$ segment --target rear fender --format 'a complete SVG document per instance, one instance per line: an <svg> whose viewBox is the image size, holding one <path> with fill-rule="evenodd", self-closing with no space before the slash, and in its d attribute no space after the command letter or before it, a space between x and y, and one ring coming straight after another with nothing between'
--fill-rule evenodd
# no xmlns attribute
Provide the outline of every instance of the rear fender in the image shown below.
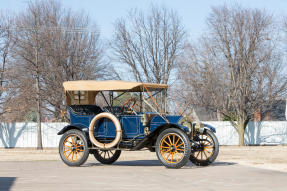
<svg viewBox="0 0 287 191"><path fill-rule="evenodd" d="M88 135L89 129L87 127L80 124L75 124L71 125L68 125L66 126L57 133L57 135L61 135L68 131L72 129L76 129L84 132L87 137L88 137Z"/></svg>

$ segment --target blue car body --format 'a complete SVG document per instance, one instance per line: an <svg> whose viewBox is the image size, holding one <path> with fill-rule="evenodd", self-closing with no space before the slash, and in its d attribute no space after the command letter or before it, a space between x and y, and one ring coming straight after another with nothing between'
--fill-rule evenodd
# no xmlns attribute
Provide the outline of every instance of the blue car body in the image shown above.
<svg viewBox="0 0 287 191"><path fill-rule="evenodd" d="M164 129L169 127L173 127L178 128L182 130L188 134L190 134L191 130L190 128L183 125L181 123L182 116L176 115L166 115L165 119L155 113L147 112L145 113L140 113L137 115L127 115L123 114L117 116L120 122L122 130L122 140L137 140L138 142L145 141L145 144L138 148L142 148L152 140L153 135L156 136L156 132L159 132ZM92 120L95 116L95 114L91 114L89 115L85 114L77 113L70 109L69 111L70 119L70 124L62 129L57 135L60 135L71 129L77 129L83 131L88 139L89 135L89 126ZM113 139L116 135L116 129L114 124L109 118L103 118L98 120L95 126L95 130L94 134L95 138L100 139ZM143 114L153 115L152 116L149 122L149 133L147 136L144 131L145 127L141 121ZM209 125L204 124L204 128L208 129L215 132L215 128ZM129 145L130 149L135 145L125 144L125 146Z"/></svg>
<svg viewBox="0 0 287 191"><path fill-rule="evenodd" d="M143 139L145 136L144 131L144 127L141 120L143 113L139 113L138 115L122 115L118 116L123 132L122 139ZM70 110L69 112L70 116L70 125L67 126L58 133L59 135L63 133L72 128L80 129L88 134L88 131L90 123L95 116L96 115L88 115L78 114ZM96 132L95 137L102 138L114 138L116 135L116 130L114 125L112 121L106 118L104 118L99 120L96 124L96 129L95 127ZM157 128L168 124L162 117L158 115L154 115L149 123L149 129L150 133L154 132ZM190 130L189 128L179 124L178 123L182 116L166 116L169 126L173 126L179 128L188 133ZM144 113L147 114L154 114L152 113Z"/></svg>

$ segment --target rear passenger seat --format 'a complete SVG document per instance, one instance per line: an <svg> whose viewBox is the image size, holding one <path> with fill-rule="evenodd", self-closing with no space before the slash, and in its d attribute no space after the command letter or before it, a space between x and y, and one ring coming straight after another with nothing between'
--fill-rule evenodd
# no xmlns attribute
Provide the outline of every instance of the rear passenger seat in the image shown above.
<svg viewBox="0 0 287 191"><path fill-rule="evenodd" d="M96 105L69 105L71 106L67 106L69 110L78 115L96 115L104 111L98 106Z"/></svg>

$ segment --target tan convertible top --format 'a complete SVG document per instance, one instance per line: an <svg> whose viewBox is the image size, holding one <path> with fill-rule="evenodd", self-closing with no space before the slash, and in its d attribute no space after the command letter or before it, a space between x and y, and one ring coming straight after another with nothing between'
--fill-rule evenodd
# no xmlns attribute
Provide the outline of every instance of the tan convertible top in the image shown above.
<svg viewBox="0 0 287 191"><path fill-rule="evenodd" d="M122 91L139 92L146 91L144 87L145 87L150 91L156 90L159 89L164 89L168 88L168 85L164 84L144 83L136 82L132 82L116 80L101 81L85 80L81 80L79 81L67 81L63 83L63 84L65 91Z"/></svg>

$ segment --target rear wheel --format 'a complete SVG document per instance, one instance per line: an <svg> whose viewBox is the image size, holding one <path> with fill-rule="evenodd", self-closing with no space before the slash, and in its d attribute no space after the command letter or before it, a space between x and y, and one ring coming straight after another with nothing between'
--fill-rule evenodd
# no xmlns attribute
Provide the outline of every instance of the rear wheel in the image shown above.
<svg viewBox="0 0 287 191"><path fill-rule="evenodd" d="M158 158L163 165L168 168L180 168L185 165L188 160L189 156L190 156L191 150L189 139L185 132L179 129L175 128L170 128L165 130L158 136L156 144L156 153Z"/></svg>
<svg viewBox="0 0 287 191"><path fill-rule="evenodd" d="M120 156L121 152L121 150L95 150L94 152L94 156L97 160L103 164L111 164L115 162Z"/></svg>
<svg viewBox="0 0 287 191"><path fill-rule="evenodd" d="M89 154L89 151L87 142L86 137L83 132L80 131L75 129L73 129L68 131L61 137L59 145L59 150L60 156L64 163L68 165L69 166L79 166L85 163L88 158Z"/></svg>
<svg viewBox="0 0 287 191"><path fill-rule="evenodd" d="M219 150L219 144L217 139L214 133L209 130L205 130L203 134L199 134L194 137L194 140L191 147L192 148L191 150L190 161L196 165L199 166L206 166L212 163L217 158Z"/></svg>

